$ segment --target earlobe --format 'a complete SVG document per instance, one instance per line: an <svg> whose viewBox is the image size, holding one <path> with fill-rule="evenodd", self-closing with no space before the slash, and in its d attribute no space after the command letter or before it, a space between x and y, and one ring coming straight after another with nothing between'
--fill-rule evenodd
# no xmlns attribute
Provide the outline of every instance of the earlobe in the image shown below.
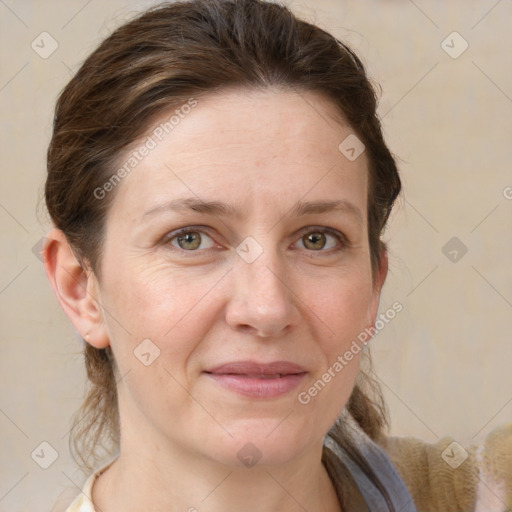
<svg viewBox="0 0 512 512"><path fill-rule="evenodd" d="M91 270L87 270L82 267L73 253L64 233L58 229L53 229L46 236L42 252L45 271L59 303L61 307L73 324L75 328L89 343L97 348L104 348L110 345L100 304L99 289L96 278Z"/></svg>

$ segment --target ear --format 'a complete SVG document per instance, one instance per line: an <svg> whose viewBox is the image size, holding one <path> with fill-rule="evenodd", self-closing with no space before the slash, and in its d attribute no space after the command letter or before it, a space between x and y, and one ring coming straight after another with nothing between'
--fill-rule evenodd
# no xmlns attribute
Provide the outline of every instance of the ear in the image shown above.
<svg viewBox="0 0 512 512"><path fill-rule="evenodd" d="M58 229L53 229L46 236L43 246L42 253L45 271L61 307L73 324L75 328L86 341L96 348L106 348L110 344L99 300L99 285L92 270L85 270L80 264L71 250L70 246L64 233Z"/></svg>
<svg viewBox="0 0 512 512"><path fill-rule="evenodd" d="M375 323L378 311L381 291L388 273L388 254L386 246L382 242L381 244L380 255L378 268L374 274L373 279L373 290L368 312L368 327L373 327Z"/></svg>

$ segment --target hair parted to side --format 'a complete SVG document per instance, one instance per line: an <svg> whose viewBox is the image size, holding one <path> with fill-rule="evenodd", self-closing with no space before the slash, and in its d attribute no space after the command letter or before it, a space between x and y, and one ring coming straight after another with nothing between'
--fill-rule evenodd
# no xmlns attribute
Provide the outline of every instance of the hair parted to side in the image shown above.
<svg viewBox="0 0 512 512"><path fill-rule="evenodd" d="M376 110L377 96L360 60L351 49L320 28L298 18L285 6L260 0L192 0L158 5L117 29L87 59L61 93L56 106L52 138L47 153L48 174L45 189L46 204L53 223L63 231L83 268L94 272L101 283L101 256L105 219L116 193L114 189L100 200L93 193L113 176L123 152L149 129L156 118L194 98L231 86L261 89L271 87L291 88L300 93L307 91L321 93L337 107L337 112L351 127L365 146L369 164L368 225L372 270L376 272L384 245L380 237L401 186L395 161L385 143ZM74 421L70 444L73 455L84 470L91 471L98 461L98 447L103 446L107 452L116 448L119 441L119 422L113 357L109 349L97 349L86 343L85 358L89 387L85 400ZM382 435L387 424L385 409L378 385L368 374L361 372L347 407L364 431L374 440ZM331 451L324 449L323 460L334 481L341 499L345 470ZM375 482L376 477L351 443L342 426L335 426L335 437Z"/></svg>

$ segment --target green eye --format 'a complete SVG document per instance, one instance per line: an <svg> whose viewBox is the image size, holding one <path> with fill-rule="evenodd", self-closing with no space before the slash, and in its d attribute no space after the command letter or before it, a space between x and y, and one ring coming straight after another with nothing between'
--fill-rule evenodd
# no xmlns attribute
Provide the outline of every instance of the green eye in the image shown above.
<svg viewBox="0 0 512 512"><path fill-rule="evenodd" d="M192 250L196 249L200 246L201 242L201 235L197 232L190 232L176 237L177 243L180 248L188 250Z"/></svg>
<svg viewBox="0 0 512 512"><path fill-rule="evenodd" d="M197 230L185 229L167 238L172 246L185 251L195 251L198 249L207 249L213 247L213 240L206 234Z"/></svg>
<svg viewBox="0 0 512 512"><path fill-rule="evenodd" d="M326 228L321 228L311 229L300 237L298 242L300 248L319 253L327 252L331 249L342 249L349 245L347 240L342 233ZM203 231L187 227L172 233L166 236L166 243L179 250L187 252L198 252L205 249L210 249L214 247L215 243L213 239Z"/></svg>
<svg viewBox="0 0 512 512"><path fill-rule="evenodd" d="M323 249L326 243L326 237L324 233L318 232L312 232L302 237L303 242L305 247L309 249L315 250L319 250Z"/></svg>
<svg viewBox="0 0 512 512"><path fill-rule="evenodd" d="M337 234L331 234L326 230L315 230L307 233L300 238L302 244L306 249L314 251L321 251L334 248L338 245L344 245L343 240L341 236Z"/></svg>

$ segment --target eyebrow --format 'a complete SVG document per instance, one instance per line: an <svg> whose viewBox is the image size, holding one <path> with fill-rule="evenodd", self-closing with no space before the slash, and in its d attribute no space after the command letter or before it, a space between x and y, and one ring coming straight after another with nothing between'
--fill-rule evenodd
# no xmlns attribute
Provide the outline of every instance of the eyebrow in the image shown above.
<svg viewBox="0 0 512 512"><path fill-rule="evenodd" d="M204 201L195 197L177 199L161 205L156 206L143 214L143 218L159 213L167 211L184 211L191 210L203 214L228 217L241 218L243 217L242 211L234 205L218 201ZM363 222L363 216L361 210L351 202L346 200L335 200L333 201L300 201L293 206L286 215L290 217L320 214L338 211L352 215L356 217L360 224Z"/></svg>

